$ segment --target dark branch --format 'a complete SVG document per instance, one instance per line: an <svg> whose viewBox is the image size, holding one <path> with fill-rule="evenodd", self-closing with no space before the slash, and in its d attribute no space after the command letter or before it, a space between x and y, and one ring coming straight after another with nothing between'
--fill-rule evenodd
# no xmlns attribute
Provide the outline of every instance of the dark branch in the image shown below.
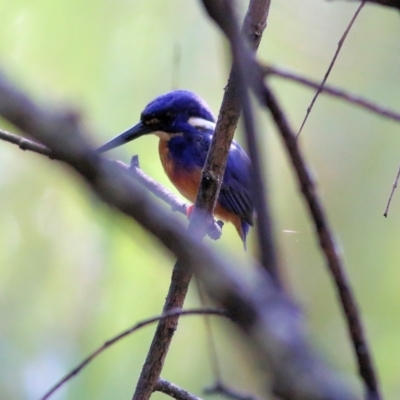
<svg viewBox="0 0 400 400"><path fill-rule="evenodd" d="M321 249L325 257L328 268L334 280L339 298L341 302L358 363L359 372L364 382L371 400L380 398L380 392L371 354L367 342L359 310L349 281L346 275L344 264L325 211L316 189L315 184L311 176L298 146L298 142L294 133L290 127L281 107L268 85L263 85L264 95L262 100L264 104L270 111L287 150L297 177L300 188L309 210L310 215L315 227Z"/></svg>

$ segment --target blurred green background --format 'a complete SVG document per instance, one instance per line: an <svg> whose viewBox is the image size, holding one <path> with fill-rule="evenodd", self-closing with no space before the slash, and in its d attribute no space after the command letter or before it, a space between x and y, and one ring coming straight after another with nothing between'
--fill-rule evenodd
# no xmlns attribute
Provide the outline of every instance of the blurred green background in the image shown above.
<svg viewBox="0 0 400 400"><path fill-rule="evenodd" d="M0 399L37 399L55 382L104 341L138 321L161 312L174 258L142 229L99 202L73 173L62 165L35 154L24 152L9 144L0 141ZM197 1L179 0L80 0L24 0L0 1L0 64L13 80L42 103L72 107L80 111L96 146L137 122L142 108L155 96L178 87L198 92L217 113L230 64L226 44ZM400 388L400 193L396 194L387 220L382 215L399 163L400 125L321 95L302 133L301 143L317 181L343 253L362 313L387 400L397 399ZM332 366L341 371L360 390L354 359L336 296L284 152L268 118L260 114L259 125L265 144L265 157L273 199L275 229L288 286L308 317L312 340ZM320 80L357 5L344 2L273 0L268 25L260 50L260 59L290 68ZM350 34L328 81L400 111L399 89L400 41L400 21L398 13L374 6L365 7ZM52 398L57 399L130 399L155 327L147 327L110 349ZM197 317L183 318L168 357L163 377L197 394L212 381L203 321ZM224 379L240 390L260 393L262 386L259 375L246 366L248 351L228 324L216 321L216 333ZM128 162L132 154L139 154L142 170L171 188L159 164L156 137L145 137L108 155ZM295 128L299 127L313 93L299 86L274 79L274 85ZM225 225L223 237L215 246L245 258L235 230ZM187 307L199 304L194 290L187 299ZM13 127L0 120L0 127L18 133ZM241 12L248 3L240 2Z"/></svg>

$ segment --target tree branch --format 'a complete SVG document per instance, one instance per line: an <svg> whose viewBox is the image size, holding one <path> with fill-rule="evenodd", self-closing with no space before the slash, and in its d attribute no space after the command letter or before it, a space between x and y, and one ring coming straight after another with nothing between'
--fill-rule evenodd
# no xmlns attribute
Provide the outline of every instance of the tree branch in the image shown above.
<svg viewBox="0 0 400 400"><path fill-rule="evenodd" d="M261 158L259 154L259 145L256 137L254 120L247 87L253 71L248 61L250 59L254 59L254 54L244 44L237 26L231 0L202 0L208 13L229 39L233 61L233 65L228 84L228 89L225 93L224 100L225 104L230 104L237 115L236 119L230 118L230 114L224 115L220 113L224 121L232 122L230 130L221 123L216 125L216 133L221 132L221 138L222 144L217 145L219 150L224 145L230 144L224 149L228 151L237 123L240 109L243 108L244 121L247 143L252 166L252 196L254 201L255 209L258 218L256 226L259 244L260 260L265 269L271 274L277 285L281 286L278 263L273 235L272 225L267 194L267 188L265 176L262 172ZM257 1L257 8L253 9L249 16L259 13L265 20L253 25L265 27L270 4L270 1ZM218 137L212 140L218 143ZM222 172L226 169L224 164ZM254 46L259 45L259 40Z"/></svg>
<svg viewBox="0 0 400 400"><path fill-rule="evenodd" d="M132 159L131 165L128 165L120 161L111 161L125 170L131 172L131 176L133 177L157 197L170 206L172 211L178 212L186 216L188 211L189 205L153 179L144 173L138 166L138 156L133 156ZM48 148L40 144L33 141L0 129L0 139L16 145L21 149L31 151L35 153L47 156L51 159L57 159ZM207 234L211 239L216 240L220 238L222 231L221 226L221 221L215 221L213 218L207 228Z"/></svg>
<svg viewBox="0 0 400 400"><path fill-rule="evenodd" d="M52 150L53 154L78 173L101 199L135 220L160 240L162 244L173 252L193 271L202 279L211 297L224 306L229 314L234 316L236 323L246 335L265 374L270 375L274 388L286 400L354 400L355 398L348 388L312 351L306 339L304 326L296 307L277 289L269 277L255 261L252 265L242 265L237 259L232 260L229 254L222 254L194 238L192 233L186 231L180 221L172 213L167 213L148 195L147 191L119 168L103 160L93 152L84 137L90 137L70 114L61 113L40 107L6 80L4 75L0 70L0 115ZM246 278L238 271L246 271ZM233 263L239 268L231 268Z"/></svg>
<svg viewBox="0 0 400 400"><path fill-rule="evenodd" d="M354 94L346 92L345 90L329 85L324 85L321 92L338 98L339 98L359 107L363 108L371 112L393 120L400 123L400 113L393 111L371 101ZM290 80L311 88L318 90L320 87L320 83L307 78L295 73L276 67L269 65L264 65L262 68L266 76L275 76Z"/></svg>
<svg viewBox="0 0 400 400"><path fill-rule="evenodd" d="M281 107L268 85L263 85L264 94L262 100L264 104L269 110L281 136L297 176L298 182L305 201L308 207L310 215L315 227L321 249L325 257L328 268L334 280L337 292L341 302L358 364L359 372L365 383L368 400L380 399L380 391L372 359L361 319L360 313L349 281L346 275L344 264L322 203L317 193L316 188L299 148L297 139L289 124Z"/></svg>

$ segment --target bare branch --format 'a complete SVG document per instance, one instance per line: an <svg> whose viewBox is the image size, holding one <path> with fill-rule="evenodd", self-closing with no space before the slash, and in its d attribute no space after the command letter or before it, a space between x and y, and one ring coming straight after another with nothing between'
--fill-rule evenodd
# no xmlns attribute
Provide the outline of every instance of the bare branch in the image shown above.
<svg viewBox="0 0 400 400"><path fill-rule="evenodd" d="M171 397L177 400L200 400L202 399L198 397L193 395L185 390L172 383L161 378L160 377L154 389L154 391L158 391L170 396Z"/></svg>
<svg viewBox="0 0 400 400"><path fill-rule="evenodd" d="M352 104L356 105L369 111L382 116L393 120L400 123L400 113L393 111L360 96L346 92L342 89L334 87L330 85L324 85L321 92L344 100ZM319 83L295 73L277 67L266 65L262 67L265 74L268 78L269 75L276 76L293 81L308 87L319 90L321 84Z"/></svg>
<svg viewBox="0 0 400 400"><path fill-rule="evenodd" d="M17 145L21 149L25 151L31 151L43 155L47 156L51 159L51 151L46 147L40 144L27 139L4 130L0 129L0 140L6 141L13 144Z"/></svg>
<svg viewBox="0 0 400 400"><path fill-rule="evenodd" d="M255 132L255 125L247 87L249 79L253 79L252 63L248 61L254 59L254 55L244 44L237 26L231 0L225 1L202 0L208 13L229 39L233 58L233 63L229 83L234 86L229 99L227 91L223 99L237 110L243 109L244 121L247 144L252 165L253 184L252 184L254 204L258 219L256 225L261 263L272 276L277 285L281 285L279 274L279 269L272 229L272 222L267 195L267 186L259 152L259 146ZM232 135L237 123L236 119L229 135L225 133L224 143L231 143ZM266 19L270 1L258 2L260 7L264 3L264 14ZM217 123L216 132L221 128L221 136L227 128ZM215 138L215 143L219 139Z"/></svg>
<svg viewBox="0 0 400 400"><path fill-rule="evenodd" d="M298 132L297 137L299 136L308 118L315 103L325 84L334 65L343 45L345 40L353 25L357 17L361 11L365 4L365 0L362 0L360 4L347 27L338 43L338 46L336 51L327 70L321 83L310 104L308 108L305 116Z"/></svg>
<svg viewBox="0 0 400 400"><path fill-rule="evenodd" d="M346 275L344 264L326 214L316 189L315 184L311 176L298 146L298 142L277 100L268 85L264 85L264 96L262 100L271 113L287 150L297 177L300 188L309 209L310 215L314 223L320 246L326 260L328 268L334 280L343 309L357 359L359 371L367 389L368 399L380 399L380 392L372 358L365 335L360 313L349 281Z"/></svg>
<svg viewBox="0 0 400 400"><path fill-rule="evenodd" d="M186 216L188 211L189 205L153 179L144 173L138 166L138 156L134 156L130 166L120 161L109 161L132 173L132 176L152 193L171 207L172 211L176 211ZM0 129L0 139L16 145L23 150L28 150L43 155L47 156L51 159L56 159L56 158L47 147L33 141ZM221 227L221 221L216 222L213 218L207 228L207 234L211 239L216 240L220 238L222 232Z"/></svg>
<svg viewBox="0 0 400 400"><path fill-rule="evenodd" d="M394 183L393 183L390 195L385 209L384 214L383 214L385 218L387 218L391 202L395 191L398 186L398 184L400 177L400 167L399 167Z"/></svg>

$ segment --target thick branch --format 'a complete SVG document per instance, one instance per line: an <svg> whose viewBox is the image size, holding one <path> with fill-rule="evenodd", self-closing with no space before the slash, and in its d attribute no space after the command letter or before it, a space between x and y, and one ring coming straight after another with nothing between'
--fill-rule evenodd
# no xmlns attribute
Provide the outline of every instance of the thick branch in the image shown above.
<svg viewBox="0 0 400 400"><path fill-rule="evenodd" d="M202 278L211 296L224 306L229 314L234 316L237 324L247 336L265 372L272 375L272 381L276 390L286 400L351 400L356 399L347 388L315 355L308 345L300 316L297 310L290 302L275 286L258 264L250 265L239 265L239 260L231 260L228 254L222 254L195 239L171 213L165 213L143 188L119 168L107 163L90 150L89 144L83 139L84 132L74 119L66 118L61 113L45 110L35 104L26 96L11 85L0 71L0 115L52 150L54 154L82 176L97 195L112 206L132 217L146 229L158 238L164 246L174 252L188 267ZM240 268L232 268L230 263L234 263ZM246 271L245 279L239 271Z"/></svg>

